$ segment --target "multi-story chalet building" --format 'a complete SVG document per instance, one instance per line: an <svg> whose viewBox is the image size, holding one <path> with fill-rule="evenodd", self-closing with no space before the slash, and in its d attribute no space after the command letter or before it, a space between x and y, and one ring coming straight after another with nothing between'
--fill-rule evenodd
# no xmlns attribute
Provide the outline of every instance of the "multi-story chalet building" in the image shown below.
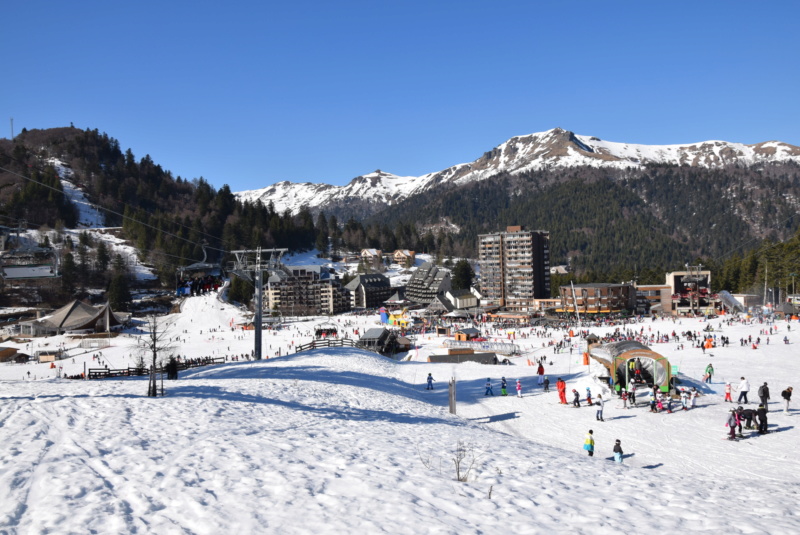
<svg viewBox="0 0 800 535"><path fill-rule="evenodd" d="M550 298L550 290L549 231L528 231L520 226L508 226L506 232L479 235L479 257L481 281L481 293L486 303L498 305L512 311L532 311L536 308L535 299Z"/></svg>
<svg viewBox="0 0 800 535"><path fill-rule="evenodd" d="M393 291L389 280L386 276L379 274L363 274L357 276L346 285L345 289L349 290L351 297L351 303L353 308L371 308L380 306L391 297Z"/></svg>
<svg viewBox="0 0 800 535"><path fill-rule="evenodd" d="M426 262L416 270L406 286L405 293L405 297L412 302L422 304L431 304L437 296L442 295L447 291L451 289L451 284L450 273L440 269L432 262Z"/></svg>
<svg viewBox="0 0 800 535"><path fill-rule="evenodd" d="M629 312L635 311L637 302L637 293L635 287L631 284L593 283L560 286L559 290L561 302L560 307L564 312L573 313L586 314Z"/></svg>

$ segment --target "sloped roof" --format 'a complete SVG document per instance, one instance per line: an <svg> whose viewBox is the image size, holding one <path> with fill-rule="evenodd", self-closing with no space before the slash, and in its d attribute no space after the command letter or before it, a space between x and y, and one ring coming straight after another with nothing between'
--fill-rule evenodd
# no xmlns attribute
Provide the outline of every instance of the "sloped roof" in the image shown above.
<svg viewBox="0 0 800 535"><path fill-rule="evenodd" d="M57 310L50 316L39 320L39 324L52 329L64 331L94 328L99 325L105 327L105 313L108 308L111 326L118 325L124 322L124 318L118 316L110 310L108 302L98 308L76 300L75 300L65 306Z"/></svg>

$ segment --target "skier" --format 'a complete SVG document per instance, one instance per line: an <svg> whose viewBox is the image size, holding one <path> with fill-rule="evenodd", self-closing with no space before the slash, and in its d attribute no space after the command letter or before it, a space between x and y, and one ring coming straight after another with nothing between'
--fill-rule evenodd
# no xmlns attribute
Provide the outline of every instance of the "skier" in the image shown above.
<svg viewBox="0 0 800 535"><path fill-rule="evenodd" d="M770 395L768 385L765 381L762 386L760 386L757 392L761 403L768 411L768 400L770 399Z"/></svg>
<svg viewBox="0 0 800 535"><path fill-rule="evenodd" d="M597 406L596 419L602 422L604 421L603 417L604 401L602 397L602 395L598 394L595 404Z"/></svg>
<svg viewBox="0 0 800 535"><path fill-rule="evenodd" d="M566 395L566 384L562 378L558 378L556 385L559 394L560 404L567 404Z"/></svg>
<svg viewBox="0 0 800 535"><path fill-rule="evenodd" d="M588 406L592 406L593 405L592 400L591 390L590 387L587 387L586 390L586 402Z"/></svg>
<svg viewBox="0 0 800 535"><path fill-rule="evenodd" d="M593 430L589 430L586 436L584 444L583 449L587 451L589 456L592 457L594 452L594 446L595 444L593 436Z"/></svg>
<svg viewBox="0 0 800 535"><path fill-rule="evenodd" d="M538 379L538 384L541 385L543 384L544 379L543 379L545 371L542 363L540 363L537 369Z"/></svg>
<svg viewBox="0 0 800 535"><path fill-rule="evenodd" d="M487 378L485 396L491 395L494 396L493 392L491 380L490 378Z"/></svg>
<svg viewBox="0 0 800 535"><path fill-rule="evenodd" d="M549 392L549 386L550 382L548 377L546 376L545 375L543 384L544 386L544 392Z"/></svg>
<svg viewBox="0 0 800 535"><path fill-rule="evenodd" d="M433 384L434 380L431 373L429 373L427 377L427 385L426 390L433 390Z"/></svg>
<svg viewBox="0 0 800 535"><path fill-rule="evenodd" d="M748 381L743 377L741 377L741 381L738 388L739 392L739 397L738 395L737 403L741 403L748 404L748 393L750 389L750 385Z"/></svg>
<svg viewBox="0 0 800 535"><path fill-rule="evenodd" d="M623 409L628 409L628 404L627 406L628 399L628 395L625 389L622 389L621 392L620 396L622 400L623 404Z"/></svg>
<svg viewBox="0 0 800 535"><path fill-rule="evenodd" d="M689 396L686 390L681 388L681 392L680 397L682 406L682 410L688 410L689 406Z"/></svg>
<svg viewBox="0 0 800 535"><path fill-rule="evenodd" d="M730 382L726 382L725 388L724 390L725 394L725 398L724 401L727 402L731 402L732 404L731 391L731 386Z"/></svg>
<svg viewBox="0 0 800 535"><path fill-rule="evenodd" d="M745 409L740 405L737 410L740 415L740 420L744 420L744 429L751 430L756 428L753 425L753 421L757 416L755 409Z"/></svg>
<svg viewBox="0 0 800 535"><path fill-rule="evenodd" d="M623 464L623 451L621 447L621 440L617 439L614 446L613 450L614 454L614 460L619 464Z"/></svg>
<svg viewBox="0 0 800 535"><path fill-rule="evenodd" d="M522 397L521 391L522 389L521 380L519 379L516 380L516 385L517 397Z"/></svg>
<svg viewBox="0 0 800 535"><path fill-rule="evenodd" d="M573 396L573 407L580 408L580 396L579 392L575 389L572 390Z"/></svg>
<svg viewBox="0 0 800 535"><path fill-rule="evenodd" d="M699 393L695 387L692 387L690 393L690 408L696 408L697 400L700 394Z"/></svg>
<svg viewBox="0 0 800 535"><path fill-rule="evenodd" d="M759 405L759 406L756 412L758 419L758 434L768 434L768 427L767 410L763 405Z"/></svg>
<svg viewBox="0 0 800 535"><path fill-rule="evenodd" d="M629 386L628 390L629 398L631 403L631 407L635 407L636 403L636 386L635 384L632 380Z"/></svg>
<svg viewBox="0 0 800 535"><path fill-rule="evenodd" d="M713 364L709 363L705 370L704 382L709 383L711 383L711 381L714 371Z"/></svg>
<svg viewBox="0 0 800 535"><path fill-rule="evenodd" d="M649 394L650 412L658 412L656 408L656 399L655 388L654 388L650 390Z"/></svg>
<svg viewBox="0 0 800 535"><path fill-rule="evenodd" d="M728 440L736 440L736 427L738 424L738 418L737 413L735 409L731 409L725 426L730 428Z"/></svg>
<svg viewBox="0 0 800 535"><path fill-rule="evenodd" d="M793 388L788 386L786 390L782 391L781 395L784 401L784 413L789 415L789 406L793 389Z"/></svg>
<svg viewBox="0 0 800 535"><path fill-rule="evenodd" d="M501 395L503 396L507 396L507 382L505 377L501 377Z"/></svg>

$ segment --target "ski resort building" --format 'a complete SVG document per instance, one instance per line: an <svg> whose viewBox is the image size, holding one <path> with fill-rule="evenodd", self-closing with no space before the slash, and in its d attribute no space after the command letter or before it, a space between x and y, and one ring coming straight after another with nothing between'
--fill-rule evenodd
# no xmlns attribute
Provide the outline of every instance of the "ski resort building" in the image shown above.
<svg viewBox="0 0 800 535"><path fill-rule="evenodd" d="M407 284L405 291L406 298L414 303L423 304L429 304L433 302L437 296L442 296L451 289L451 284L450 273L440 269L432 262L426 262L415 271L412 277Z"/></svg>
<svg viewBox="0 0 800 535"><path fill-rule="evenodd" d="M485 303L499 306L514 311L532 311L536 308L535 299L550 298L549 231L527 231L521 226L508 226L505 232L480 235L478 245L481 280L481 291Z"/></svg>
<svg viewBox="0 0 800 535"><path fill-rule="evenodd" d="M47 317L27 322L19 322L21 334L33 336L44 336L55 335L70 332L107 332L128 322L130 318L130 314L113 313L108 303L100 306L94 306L76 300L57 310Z"/></svg>
<svg viewBox="0 0 800 535"><path fill-rule="evenodd" d="M379 307L390 298L393 292L389 279L385 276L381 274L366 274L357 276L343 287L349 291L351 296L351 304L352 308L370 308Z"/></svg>
<svg viewBox="0 0 800 535"><path fill-rule="evenodd" d="M350 291L340 285L340 281L332 274L330 269L322 266L284 266L271 272L264 289L265 306L270 310L278 311L286 315L296 316L301 315L334 314L348 311L351 307Z"/></svg>
<svg viewBox="0 0 800 535"><path fill-rule="evenodd" d="M573 314L587 314L635 312L637 303L637 293L635 287L631 284L595 283L568 285L559 287L560 305L557 311Z"/></svg>

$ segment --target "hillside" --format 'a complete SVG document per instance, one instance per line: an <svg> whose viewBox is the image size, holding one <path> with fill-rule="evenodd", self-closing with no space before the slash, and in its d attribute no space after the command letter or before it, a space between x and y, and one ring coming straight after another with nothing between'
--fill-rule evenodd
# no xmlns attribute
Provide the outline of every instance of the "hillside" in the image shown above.
<svg viewBox="0 0 800 535"><path fill-rule="evenodd" d="M228 322L241 320L241 312L210 295L185 299L180 313L164 318L162 324L186 339L178 353L185 358L228 355L229 363L182 372L178 381L166 381L166 397L146 398L146 377L87 381L57 379L49 364L0 364L1 427L0 526L12 532L175 533L425 533L564 532L593 534L623 532L644 513L650 531L795 533L800 525L796 509L798 458L794 455L796 407L784 415L776 398L800 369L793 355L797 324L774 323L771 344L763 343L757 351L734 342L743 337L764 338L761 322L683 319L679 326L670 319L622 327L651 334L702 330L709 325L732 340L731 346L703 354L684 339L653 345L679 369L682 385L699 388L698 408L653 415L644 404L625 410L596 377L602 370L581 365L579 353L554 353L548 343L565 339L565 330L517 329L525 354L510 365L430 364L426 357L441 351L442 336L418 337L419 348L402 363L346 347L275 357L306 341L320 317L288 325L265 338L269 361L229 361L252 350L252 331L228 332ZM724 382L744 375L755 388L766 380L772 389L767 436L746 430L740 442L724 441L729 404L722 401ZM117 368L134 364L147 324L139 323L102 350L80 350L78 341L64 335L36 340L40 347L66 345L71 357L58 363L70 375L98 365L92 357L100 351L102 364ZM563 377L571 388L605 397L604 422L596 421L595 407L574 408L557 404L557 394L536 385L536 369L524 361L544 356L549 378ZM499 397L499 377L523 383L522 397ZM457 416L447 413L447 380L457 379ZM378 316L345 316L348 331L373 325ZM590 459L581 448L588 429L595 431L596 455ZM610 460L614 439L620 439L626 456L621 467ZM698 380L711 358L718 373L710 384ZM464 482L457 481L454 461L462 444ZM494 385L496 396L483 395L487 376ZM428 372L436 379L433 392L424 389ZM589 327L600 336L620 327ZM768 502L753 506L755 496L769 496ZM489 338L505 340L505 328Z"/></svg>

